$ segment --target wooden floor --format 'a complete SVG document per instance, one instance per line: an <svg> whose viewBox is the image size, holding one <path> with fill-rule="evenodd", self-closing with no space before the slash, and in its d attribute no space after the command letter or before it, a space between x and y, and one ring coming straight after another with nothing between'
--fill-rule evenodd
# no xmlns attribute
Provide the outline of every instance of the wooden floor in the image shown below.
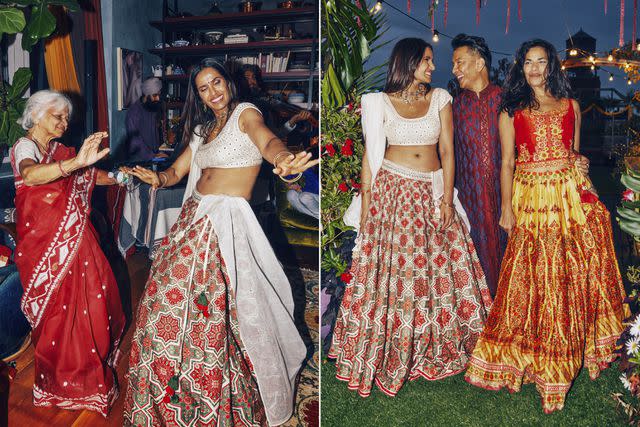
<svg viewBox="0 0 640 427"><path fill-rule="evenodd" d="M42 426L53 427L81 427L123 426L123 407L126 383L123 378L129 363L129 353L133 331L133 327L129 326L126 332L121 349L123 356L117 369L117 376L120 383L120 395L111 410L109 416L105 418L95 412L87 411L73 411L54 408L36 408L32 402L32 389L34 374L33 356L34 351L32 346L17 359L17 374L10 386L9 401L9 427L38 427ZM150 265L145 253L137 253L130 257L127 263L131 286L131 303L134 308L141 297L148 274Z"/></svg>

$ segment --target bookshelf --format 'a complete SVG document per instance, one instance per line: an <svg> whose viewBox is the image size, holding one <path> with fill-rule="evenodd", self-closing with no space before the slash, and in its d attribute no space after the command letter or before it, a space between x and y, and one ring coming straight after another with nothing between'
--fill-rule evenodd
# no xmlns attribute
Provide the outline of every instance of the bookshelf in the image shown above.
<svg viewBox="0 0 640 427"><path fill-rule="evenodd" d="M318 6L309 6L287 9L275 9L250 12L236 12L202 16L168 16L168 0L163 0L163 20L151 21L149 26L162 32L162 44L147 51L159 57L163 70L162 77L168 92L163 119L171 119L181 114L188 82L189 67L206 57L216 57L228 63L233 62L238 68L243 64L253 64L261 68L263 80L269 89L276 91L294 90L305 94L308 109L318 101L319 85L318 54L319 49L318 30ZM212 29L227 35L247 35L246 42L224 44L224 37L217 43L213 44L203 35ZM179 74L167 74L167 65L179 66L184 73ZM179 39L190 41L188 46L172 46L173 42ZM276 33L268 33L273 28L281 29Z"/></svg>

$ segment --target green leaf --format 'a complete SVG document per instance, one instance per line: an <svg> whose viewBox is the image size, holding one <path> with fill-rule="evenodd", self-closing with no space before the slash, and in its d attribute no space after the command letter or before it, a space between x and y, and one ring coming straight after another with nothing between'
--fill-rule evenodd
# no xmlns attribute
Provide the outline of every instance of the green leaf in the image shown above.
<svg viewBox="0 0 640 427"><path fill-rule="evenodd" d="M640 201L633 201L633 202L624 200L622 203L621 203L623 207L630 209L636 209L640 208Z"/></svg>
<svg viewBox="0 0 640 427"><path fill-rule="evenodd" d="M23 13L20 9L9 7L11 8L0 8L0 33L4 33L13 34L17 33L23 30L26 24L26 21Z"/></svg>
<svg viewBox="0 0 640 427"><path fill-rule="evenodd" d="M3 111L1 112L0 113L0 135L5 138L7 138L8 134L9 126L9 112L7 111Z"/></svg>
<svg viewBox="0 0 640 427"><path fill-rule="evenodd" d="M617 208L617 212L621 219L625 219L631 221L635 221L640 222L640 213L632 209L624 208L626 207L620 207L622 208Z"/></svg>
<svg viewBox="0 0 640 427"><path fill-rule="evenodd" d="M32 16L23 34L22 47L29 52L40 39L45 38L52 34L56 27L56 22L55 18L47 8L43 8L39 6L34 6L32 9Z"/></svg>
<svg viewBox="0 0 640 427"><path fill-rule="evenodd" d="M15 72L13 76L13 80L12 84L8 93L8 97L9 101L12 101L22 97L24 93L28 88L32 77L32 73L30 69L25 67L21 67Z"/></svg>
<svg viewBox="0 0 640 427"><path fill-rule="evenodd" d="M26 132L22 128L21 126L16 123L11 123L11 121L9 121L9 129L8 136L7 145L12 146L20 137L24 136Z"/></svg>
<svg viewBox="0 0 640 427"><path fill-rule="evenodd" d="M39 4L42 1L40 0L12 0L11 3L22 6L27 6Z"/></svg>
<svg viewBox="0 0 640 427"><path fill-rule="evenodd" d="M631 221L623 219L620 219L619 223L620 229L634 237L640 236L640 224L636 221Z"/></svg>
<svg viewBox="0 0 640 427"><path fill-rule="evenodd" d="M623 174L620 179L621 183L627 187L635 192L640 192L640 179L632 177L629 175Z"/></svg>

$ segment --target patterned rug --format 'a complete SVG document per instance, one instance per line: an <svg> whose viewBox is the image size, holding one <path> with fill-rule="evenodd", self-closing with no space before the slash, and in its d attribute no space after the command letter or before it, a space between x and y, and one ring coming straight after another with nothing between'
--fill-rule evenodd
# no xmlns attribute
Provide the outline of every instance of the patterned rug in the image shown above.
<svg viewBox="0 0 640 427"><path fill-rule="evenodd" d="M298 323L303 322L299 327L302 331L303 339L309 346L313 346L313 355L309 357L299 379L294 413L291 419L282 426L289 427L319 427L319 380L318 376L319 370L319 355L318 350L319 328L318 318L319 272L305 269L296 270L284 268L294 289L300 289L303 281L305 293L293 291L296 307L304 307L304 316L296 316Z"/></svg>

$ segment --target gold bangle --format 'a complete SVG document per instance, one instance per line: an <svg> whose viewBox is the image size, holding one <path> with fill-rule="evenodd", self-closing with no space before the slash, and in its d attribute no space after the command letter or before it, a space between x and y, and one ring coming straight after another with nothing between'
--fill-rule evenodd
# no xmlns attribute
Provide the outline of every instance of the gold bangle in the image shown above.
<svg viewBox="0 0 640 427"><path fill-rule="evenodd" d="M446 206L450 208L454 208L454 205L443 200L441 201L441 205L442 205Z"/></svg>
<svg viewBox="0 0 640 427"><path fill-rule="evenodd" d="M294 154L287 150L283 150L275 155L273 160L273 164L277 169L278 165L277 164L279 157L283 155L283 154L289 156L287 155L292 155Z"/></svg>
<svg viewBox="0 0 640 427"><path fill-rule="evenodd" d="M296 182L302 177L302 173L300 172L295 178L291 179L287 179L281 176L279 176L281 180L287 183L292 183Z"/></svg>
<svg viewBox="0 0 640 427"><path fill-rule="evenodd" d="M166 172L162 171L157 174L161 185L160 184L159 188L164 188L168 180L168 176L167 176ZM163 181L161 177L164 176L165 179L163 183Z"/></svg>

